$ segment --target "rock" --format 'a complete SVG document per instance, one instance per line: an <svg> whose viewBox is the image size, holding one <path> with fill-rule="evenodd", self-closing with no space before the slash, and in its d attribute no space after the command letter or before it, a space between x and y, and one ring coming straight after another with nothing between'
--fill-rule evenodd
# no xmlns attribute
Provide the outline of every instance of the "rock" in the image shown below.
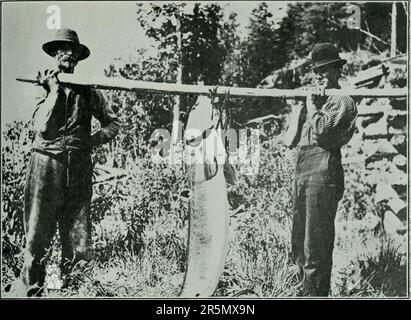
<svg viewBox="0 0 411 320"><path fill-rule="evenodd" d="M342 159L342 164L351 164L353 163L365 165L365 161L366 159L365 155L354 155L352 156L347 156L343 158Z"/></svg>
<svg viewBox="0 0 411 320"><path fill-rule="evenodd" d="M391 159L394 155L398 154L398 152L396 148L388 141L384 139L381 139L368 146L364 146L364 151L366 155L366 158L365 163L367 167L368 168L372 168L367 165L372 162L381 161L384 159L389 158ZM383 163L379 165L382 165L386 163Z"/></svg>
<svg viewBox="0 0 411 320"><path fill-rule="evenodd" d="M397 167L393 162L389 162L388 165L388 169L387 171L394 177L392 178L397 178L400 180L407 177L407 174L403 171L397 168ZM396 183L392 183L390 184L394 184Z"/></svg>
<svg viewBox="0 0 411 320"><path fill-rule="evenodd" d="M364 146L364 141L362 138L362 133L354 133L354 134L351 139L347 145L343 146L342 151L350 150L350 152L356 152L362 150L363 144Z"/></svg>
<svg viewBox="0 0 411 320"><path fill-rule="evenodd" d="M407 155L407 149L406 136L402 134L396 134L394 135L393 135L390 141L399 153L405 156Z"/></svg>
<svg viewBox="0 0 411 320"><path fill-rule="evenodd" d="M387 155L392 154L397 154L398 152L395 148L390 142L385 140L380 140L382 141L378 141L378 142L376 145L373 153L378 153Z"/></svg>
<svg viewBox="0 0 411 320"><path fill-rule="evenodd" d="M398 197L389 200L387 204L394 213L397 214L407 206L405 202L404 202L397 196Z"/></svg>
<svg viewBox="0 0 411 320"><path fill-rule="evenodd" d="M378 143L382 141L387 141L384 139L381 139L377 140L364 142L363 140L362 145L362 149L365 155L368 157L374 154L378 146Z"/></svg>
<svg viewBox="0 0 411 320"><path fill-rule="evenodd" d="M370 98L372 99L363 99L361 103L357 106L358 114L374 114L379 113L381 112L386 113L392 110L392 107L388 98L382 98L374 99ZM371 100L372 104L368 104Z"/></svg>
<svg viewBox="0 0 411 320"><path fill-rule="evenodd" d="M389 211L385 211L384 218L383 222L384 228L388 235L389 234L393 234L402 233L403 229L404 229L404 225L393 212Z"/></svg>
<svg viewBox="0 0 411 320"><path fill-rule="evenodd" d="M397 192L389 185L385 183L381 182L377 184L376 189L376 193L374 198L376 202L381 202L379 201L387 200L391 199L398 198Z"/></svg>
<svg viewBox="0 0 411 320"><path fill-rule="evenodd" d="M369 170L381 168L387 165L388 161L388 160L384 158L377 160L375 156L375 154L364 161L366 169L371 169Z"/></svg>
<svg viewBox="0 0 411 320"><path fill-rule="evenodd" d="M387 181L392 185L397 184L403 185L408 183L408 178L406 174L402 171L397 168L393 163L389 168L387 177Z"/></svg>
<svg viewBox="0 0 411 320"><path fill-rule="evenodd" d="M364 228L370 230L374 230L380 222L380 218L379 218L374 214L370 212L367 212L367 213L363 218L361 221Z"/></svg>
<svg viewBox="0 0 411 320"><path fill-rule="evenodd" d="M399 134L395 134L397 135L393 135L390 141L392 144L392 145L396 147L397 146L405 143L406 138L405 135Z"/></svg>
<svg viewBox="0 0 411 320"><path fill-rule="evenodd" d="M376 185L379 183L385 183L389 185L407 185L408 181L407 179L407 175L403 172L396 168L394 164L386 166L382 168L371 170L367 170L365 180L365 182L371 185ZM394 165L395 169L392 168Z"/></svg>
<svg viewBox="0 0 411 320"><path fill-rule="evenodd" d="M395 156L394 155L393 162L398 168L402 169L406 169L407 162L407 158L404 156L400 154L399 154Z"/></svg>
<svg viewBox="0 0 411 320"><path fill-rule="evenodd" d="M387 125L387 121L386 117L382 117L378 122L368 125L363 131L365 135L370 136L377 136L384 135L388 134Z"/></svg>
<svg viewBox="0 0 411 320"><path fill-rule="evenodd" d="M385 174L383 174L377 170L368 170L370 171L366 173L365 182L368 184L372 185L376 185L379 183L384 182L385 184L386 180Z"/></svg>
<svg viewBox="0 0 411 320"><path fill-rule="evenodd" d="M406 135L407 131L406 133L406 128L400 128L400 129L392 127L388 127L388 134L391 135Z"/></svg>

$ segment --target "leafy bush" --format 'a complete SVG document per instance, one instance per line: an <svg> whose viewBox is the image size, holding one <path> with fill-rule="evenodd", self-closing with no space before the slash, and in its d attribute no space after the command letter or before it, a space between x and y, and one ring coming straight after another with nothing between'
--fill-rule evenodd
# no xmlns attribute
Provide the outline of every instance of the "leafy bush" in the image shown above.
<svg viewBox="0 0 411 320"><path fill-rule="evenodd" d="M105 150L100 150L104 164L96 165L92 205L94 265L83 277L82 285L76 290L60 293L67 296L172 296L177 295L182 283L186 253L188 203L183 195L188 188L184 167L169 167L166 163L154 164L148 155L135 161L127 156L124 168L114 168L108 164L113 160ZM293 270L290 259L290 248L292 209L293 152L282 146L281 136L262 137L259 170L256 176L239 175L237 184L229 187L229 200L231 207L229 252L216 295L234 296L246 290L250 290L259 296L295 296L299 294L301 285ZM402 281L404 262L395 254L383 253L377 245L382 237L376 231L359 224L370 213L378 217L378 209L373 205L372 190L362 180L361 172L352 165L347 165L346 172L348 184L338 212L334 275L334 294L347 295L345 287L349 265L360 266L369 274L374 270L397 270L383 282L386 289L378 291L380 295L402 295ZM22 208L24 173L13 164L11 149L3 153L3 179L4 215L2 219L3 253L3 281L11 280L16 276L21 260L18 255L24 240L22 225ZM28 148L23 152L14 153L14 163L23 163L28 160ZM121 178L113 179L105 178L101 168L105 168ZM378 287L382 280L375 275L371 283L374 289ZM378 293L368 290L356 291L356 295L374 295ZM15 140L13 135L4 135L5 146ZM20 125L16 136L20 137L27 127ZM12 217L16 217L19 228L9 222ZM363 252L371 254L372 258L364 258ZM14 177L19 177L18 184L13 185ZM376 251L369 251L372 246ZM55 246L58 250L58 241Z"/></svg>
<svg viewBox="0 0 411 320"><path fill-rule="evenodd" d="M23 215L24 209L24 196L25 174L27 169L31 144L33 137L31 123L18 122L16 121L10 124L6 124L3 132L2 145L2 220L2 273L16 276L19 272L22 261L20 253L25 240L24 235ZM5 272L6 270L10 273Z"/></svg>
<svg viewBox="0 0 411 320"><path fill-rule="evenodd" d="M359 297L395 297L407 295L407 272L406 254L400 251L395 243L390 238L380 234L376 236L370 235L366 238L359 239L358 234L351 232L348 234L355 239L356 243L355 251L351 246L351 253L345 255L345 260L334 273L335 280L334 296Z"/></svg>

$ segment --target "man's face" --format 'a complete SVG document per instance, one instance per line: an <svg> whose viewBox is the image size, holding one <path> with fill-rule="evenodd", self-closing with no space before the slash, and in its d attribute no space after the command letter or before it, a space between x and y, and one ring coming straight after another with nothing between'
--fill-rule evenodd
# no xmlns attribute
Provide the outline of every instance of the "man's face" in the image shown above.
<svg viewBox="0 0 411 320"><path fill-rule="evenodd" d="M313 71L315 75L314 79L315 85L320 86L324 86L327 88L335 88L339 87L338 82L341 76L342 66L342 65L334 63L317 68L313 69Z"/></svg>
<svg viewBox="0 0 411 320"><path fill-rule="evenodd" d="M62 72L67 73L73 73L74 69L77 64L79 60L79 57L77 52L68 44L62 44L61 46L56 52L55 56L57 64L57 68Z"/></svg>

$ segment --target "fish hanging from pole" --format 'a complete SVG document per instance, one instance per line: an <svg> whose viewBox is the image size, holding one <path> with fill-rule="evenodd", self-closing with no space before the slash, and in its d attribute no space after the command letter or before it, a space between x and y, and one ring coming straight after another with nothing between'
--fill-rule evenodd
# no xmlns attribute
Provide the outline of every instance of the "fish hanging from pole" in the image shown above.
<svg viewBox="0 0 411 320"><path fill-rule="evenodd" d="M229 220L229 209L226 182L224 174L224 166L226 162L225 148L221 136L221 130L216 130L221 116L213 108L212 101L207 96L199 96L189 116L184 137L187 145L187 152L190 156L190 171L191 191L189 221L189 230L187 254L187 267L184 281L180 296L189 298L198 297L208 297L212 295L217 287L219 279L223 271L228 248Z"/></svg>

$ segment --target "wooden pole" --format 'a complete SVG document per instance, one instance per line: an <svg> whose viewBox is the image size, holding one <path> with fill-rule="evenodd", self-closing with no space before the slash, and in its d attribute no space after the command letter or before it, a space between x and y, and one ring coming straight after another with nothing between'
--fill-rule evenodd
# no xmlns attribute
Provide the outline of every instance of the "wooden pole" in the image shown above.
<svg viewBox="0 0 411 320"><path fill-rule="evenodd" d="M172 137L172 141L170 151L170 164L175 164L175 151L179 140L178 138L180 130L181 129L179 124L180 116L180 105L181 103L179 94L175 98L175 103L173 107ZM182 84L182 50L181 27L181 19L180 14L177 10L176 16L175 14L176 20L176 25L177 47L178 62L177 73L177 84Z"/></svg>
<svg viewBox="0 0 411 320"><path fill-rule="evenodd" d="M138 81L119 78L113 78L103 77L93 78L80 76L73 74L62 74L57 75L60 83L64 85L73 85L88 86L96 89L109 90L137 91L177 95L185 94L204 95L208 95L210 90L214 88L213 86L178 84ZM216 94L223 98L229 90L231 98L265 98L270 97L274 98L295 99L305 99L310 92L303 89L264 89L218 86ZM406 88L396 89L387 88L385 89L346 88L342 89L326 89L325 95L338 95L336 96L346 95L354 97L386 97L390 98L399 97L405 97L409 94ZM28 83L37 84L37 80L25 78L17 78L16 80Z"/></svg>
<svg viewBox="0 0 411 320"><path fill-rule="evenodd" d="M406 2L401 2L405 13L408 19L408 13L407 6Z"/></svg>
<svg viewBox="0 0 411 320"><path fill-rule="evenodd" d="M391 57L395 57L396 53L396 38L397 40L396 33L396 27L397 15L397 11L396 2L394 2L392 3L391 22L391 46L390 55Z"/></svg>

